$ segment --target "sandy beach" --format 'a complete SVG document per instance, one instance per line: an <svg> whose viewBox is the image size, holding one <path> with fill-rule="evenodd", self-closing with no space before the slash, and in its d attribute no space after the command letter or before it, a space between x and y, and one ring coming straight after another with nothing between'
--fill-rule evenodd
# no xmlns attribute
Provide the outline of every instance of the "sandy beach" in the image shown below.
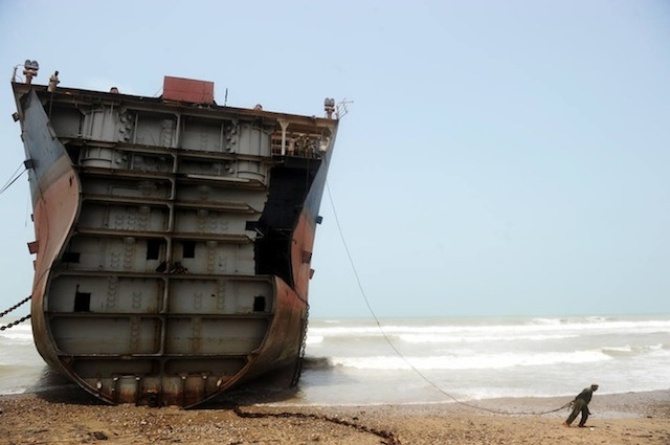
<svg viewBox="0 0 670 445"><path fill-rule="evenodd" d="M173 407L158 408L138 407L132 405L108 406L77 390L59 391L0 396L0 444L74 444L103 443L127 445L136 444L223 444L230 445L253 444L341 444L345 445L388 444L420 445L451 444L544 444L625 444L670 445L670 391L603 395L595 395L591 405L592 414L586 428L561 426L568 409L547 413L569 402L569 398L496 399L469 403L359 406L312 406L306 407L234 404L229 401L214 401L198 409L185 410Z"/></svg>

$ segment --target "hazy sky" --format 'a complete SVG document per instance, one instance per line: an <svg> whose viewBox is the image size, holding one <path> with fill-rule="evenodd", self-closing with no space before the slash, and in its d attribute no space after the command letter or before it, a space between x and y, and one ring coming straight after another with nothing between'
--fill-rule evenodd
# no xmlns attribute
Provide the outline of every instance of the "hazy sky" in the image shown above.
<svg viewBox="0 0 670 445"><path fill-rule="evenodd" d="M130 94L159 95L164 74L216 81L216 98L221 104L228 88L228 105L248 107L260 103L269 110L321 115L324 96L353 100L342 122L328 182L332 200L326 194L322 206L323 223L318 229L313 265L316 272L311 284L311 315L317 317L370 315L338 230L336 215L366 297L377 316L544 315L670 313L670 3L664 0L486 1L213 1L0 1L0 108L1 186L24 160L9 81L13 67L29 58L40 61L39 83L45 83L53 70L60 70L61 86L108 90L113 85ZM25 175L0 197L4 218L0 219L0 312L31 293L32 260L25 243L34 239Z"/></svg>

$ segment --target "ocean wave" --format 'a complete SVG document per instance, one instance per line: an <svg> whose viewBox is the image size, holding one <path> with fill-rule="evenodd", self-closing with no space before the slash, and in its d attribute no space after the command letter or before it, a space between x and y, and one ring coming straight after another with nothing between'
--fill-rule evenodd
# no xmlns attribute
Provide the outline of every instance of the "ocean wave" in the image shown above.
<svg viewBox="0 0 670 445"><path fill-rule="evenodd" d="M23 388L1 388L1 384L0 387L0 394L5 395L16 395L23 394L27 392L27 388L21 387Z"/></svg>
<svg viewBox="0 0 670 445"><path fill-rule="evenodd" d="M636 353L632 347L628 345L629 346L615 347L606 347L602 348L603 353L614 357L618 357L635 355Z"/></svg>
<svg viewBox="0 0 670 445"><path fill-rule="evenodd" d="M32 329L30 323L15 326L0 332L0 341L5 340L33 341Z"/></svg>
<svg viewBox="0 0 670 445"><path fill-rule="evenodd" d="M31 333L15 332L11 332L9 333L3 333L0 337L0 344L21 343L33 343L33 337Z"/></svg>
<svg viewBox="0 0 670 445"><path fill-rule="evenodd" d="M461 336L446 336L439 334L410 334L397 336L399 340L408 343L419 343L423 344L432 343L478 343L496 341L505 341L509 342L524 341L540 341L565 339L578 337L578 334L547 334L539 333L533 334L528 334L508 335L504 337L497 335Z"/></svg>
<svg viewBox="0 0 670 445"><path fill-rule="evenodd" d="M563 353L559 352L541 353L509 353L472 356L453 356L449 355L418 357L384 356L350 357L335 357L331 359L333 364L345 367L368 370L400 370L404 369L433 370L499 369L516 367L545 366L559 364L570 364L593 363L612 359L612 357L600 351L576 351Z"/></svg>
<svg viewBox="0 0 670 445"><path fill-rule="evenodd" d="M666 355L666 348L664 344L660 343L652 345L630 346L632 345L602 347L602 352L613 357L618 357L635 356L652 354L662 356Z"/></svg>
<svg viewBox="0 0 670 445"><path fill-rule="evenodd" d="M530 324L545 325L557 326L562 324L565 320L566 319L552 318L534 318L529 321Z"/></svg>
<svg viewBox="0 0 670 445"><path fill-rule="evenodd" d="M308 333L307 337L306 338L306 344L309 345L313 345L323 343L324 339L324 336L315 335L311 334Z"/></svg>
<svg viewBox="0 0 670 445"><path fill-rule="evenodd" d="M620 320L615 317L610 316L592 315L593 316L571 317L562 317L558 318L548 317L540 317L531 319L530 323L543 324L551 324L555 325L566 324L596 324L614 322Z"/></svg>
<svg viewBox="0 0 670 445"><path fill-rule="evenodd" d="M578 319L544 318L524 319L514 323L503 323L485 324L481 323L463 324L436 323L424 325L411 325L393 324L378 326L363 322L359 325L322 326L310 327L308 333L317 337L322 337L326 341L339 339L362 338L370 338L398 336L404 341L413 342L429 342L452 341L475 341L533 339L541 340L566 338L587 335L620 334L624 333L634 335L664 333L670 331L670 320L623 320L605 317L587 317Z"/></svg>

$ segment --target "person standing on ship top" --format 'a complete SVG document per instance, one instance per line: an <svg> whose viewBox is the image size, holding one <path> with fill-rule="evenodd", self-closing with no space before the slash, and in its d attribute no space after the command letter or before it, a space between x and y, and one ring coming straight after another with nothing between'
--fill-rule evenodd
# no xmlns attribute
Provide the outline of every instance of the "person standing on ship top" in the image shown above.
<svg viewBox="0 0 670 445"><path fill-rule="evenodd" d="M591 414L588 408L588 405L592 398L593 394L600 386L596 384L592 384L591 386L586 388L579 393L572 402L572 410L566 421L562 424L568 428L581 411L581 417L578 427L584 427L589 415Z"/></svg>

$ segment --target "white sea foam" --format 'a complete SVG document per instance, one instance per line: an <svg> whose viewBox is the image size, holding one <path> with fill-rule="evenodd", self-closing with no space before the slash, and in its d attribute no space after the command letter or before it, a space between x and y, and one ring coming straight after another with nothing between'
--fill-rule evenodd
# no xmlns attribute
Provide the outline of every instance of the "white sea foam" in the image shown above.
<svg viewBox="0 0 670 445"><path fill-rule="evenodd" d="M326 327L310 327L310 332L327 337L357 337L363 335L379 336L384 335L428 334L435 335L450 335L474 337L480 336L486 338L493 336L499 337L503 335L529 335L535 333L562 335L578 335L586 331L594 333L604 333L634 330L638 333L659 332L670 332L670 320L656 320L638 321L616 320L609 321L600 317L594 317L576 320L564 321L557 319L534 319L524 324L461 325L440 324L419 326L391 324L369 325Z"/></svg>
<svg viewBox="0 0 670 445"><path fill-rule="evenodd" d="M433 334L408 334L396 336L402 341L408 343L418 343L422 344L429 343L471 343L497 341L502 341L513 342L522 340L535 341L540 341L562 339L577 337L577 334L552 334L531 333L527 334L517 334L507 335L503 338L498 335L461 336L455 335Z"/></svg>
<svg viewBox="0 0 670 445"><path fill-rule="evenodd" d="M309 345L313 345L321 343L324 341L324 336L315 335L311 333L308 333L306 340L306 344Z"/></svg>
<svg viewBox="0 0 670 445"><path fill-rule="evenodd" d="M561 319L553 318L535 318L530 320L531 325L532 324L545 325L560 325L562 321Z"/></svg>
<svg viewBox="0 0 670 445"><path fill-rule="evenodd" d="M599 351L576 351L565 353L554 352L548 353L526 354L507 353L486 355L460 356L438 356L416 357L382 356L356 357L333 357L332 362L336 365L358 369L381 370L415 369L422 370L454 370L499 369L517 367L555 365L569 363L576 364L597 362L613 359L609 356Z"/></svg>
<svg viewBox="0 0 670 445"><path fill-rule="evenodd" d="M607 353L616 354L628 354L633 352L633 350L632 346L628 345L624 346L614 347L605 347L603 348L603 352Z"/></svg>
<svg viewBox="0 0 670 445"><path fill-rule="evenodd" d="M0 331L0 341L4 340L9 341L20 341L25 342L32 343L33 339L32 334L32 329L29 321L21 324L8 328L3 331ZM13 319L9 319L6 324L12 323Z"/></svg>

